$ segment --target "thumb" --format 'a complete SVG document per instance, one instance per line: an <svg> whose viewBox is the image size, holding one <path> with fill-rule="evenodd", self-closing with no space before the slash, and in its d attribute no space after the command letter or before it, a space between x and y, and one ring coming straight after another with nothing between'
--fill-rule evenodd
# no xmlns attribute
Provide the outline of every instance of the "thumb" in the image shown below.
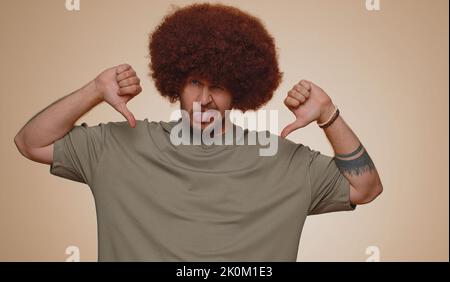
<svg viewBox="0 0 450 282"><path fill-rule="evenodd" d="M134 115L130 112L126 106L126 104L120 104L118 107L118 111L125 117L129 124L132 128L135 128L136 124L136 121Z"/></svg>
<svg viewBox="0 0 450 282"><path fill-rule="evenodd" d="M302 127L302 124L297 120L294 121L294 122L288 125L283 129L281 133L281 137L284 138L292 132L296 130L297 129Z"/></svg>

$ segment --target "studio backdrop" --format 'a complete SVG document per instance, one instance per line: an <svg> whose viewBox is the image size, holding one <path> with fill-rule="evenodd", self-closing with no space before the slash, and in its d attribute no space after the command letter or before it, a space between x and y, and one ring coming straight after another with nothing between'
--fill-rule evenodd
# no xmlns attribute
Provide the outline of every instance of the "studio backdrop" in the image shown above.
<svg viewBox="0 0 450 282"><path fill-rule="evenodd" d="M219 2L232 5L260 18L275 40L279 55L280 70L284 73L283 81L272 99L262 110L279 110L279 131L293 120L293 115L282 103L291 86L303 79L311 80L322 87L339 107L341 114L369 151L383 182L384 191L372 204L358 206L357 211L316 215L307 218L299 244L298 261L447 261L449 255L448 110L449 94L448 75L448 0L379 0L375 6L363 0L237 0ZM0 261L97 261L97 231L95 203L88 185L50 175L49 166L28 160L18 152L13 139L22 126L33 116L53 102L83 86L106 68L125 63L131 64L141 79L142 93L127 104L138 120L168 121L171 113L180 106L170 103L159 95L150 77L148 46L149 34L166 14L176 6L182 7L194 1L100 0L81 0L78 5L66 5L66 0L0 0L1 123L0 202ZM288 138L331 156L333 151L323 131L311 125L291 133ZM79 119L76 124L96 125L101 122L126 120L108 104L101 104Z"/></svg>

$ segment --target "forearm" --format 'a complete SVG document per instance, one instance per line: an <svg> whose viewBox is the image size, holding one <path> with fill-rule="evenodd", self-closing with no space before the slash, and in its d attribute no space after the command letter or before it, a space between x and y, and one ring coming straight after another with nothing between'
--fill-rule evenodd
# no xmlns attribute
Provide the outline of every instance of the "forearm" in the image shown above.
<svg viewBox="0 0 450 282"><path fill-rule="evenodd" d="M40 148L48 145L60 138L70 131L77 120L91 109L102 101L101 95L96 91L95 82L91 81L79 89L68 95L56 101L37 114L26 123L15 137L15 142L26 148Z"/></svg>
<svg viewBox="0 0 450 282"><path fill-rule="evenodd" d="M353 187L357 191L361 198L366 198L370 199L376 197L382 190L382 185L376 168L368 153L358 138L344 120L341 114L329 127L323 129L326 135L333 148L335 155L335 161L337 166ZM333 104L330 104L324 112L323 116L330 117L333 113L335 108ZM319 118L318 123L324 122L323 118Z"/></svg>

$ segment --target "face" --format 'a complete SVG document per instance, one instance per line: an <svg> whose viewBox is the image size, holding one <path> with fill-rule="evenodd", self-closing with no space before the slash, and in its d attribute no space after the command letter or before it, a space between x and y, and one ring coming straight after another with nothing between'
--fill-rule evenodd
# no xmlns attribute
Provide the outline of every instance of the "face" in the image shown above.
<svg viewBox="0 0 450 282"><path fill-rule="evenodd" d="M195 76L189 76L187 79L180 96L180 104L181 110L185 110L189 113L190 125L194 127L194 118L197 122L195 124L200 125L202 130L215 121L211 117L211 112L206 112L209 110L219 111L223 122L225 117L225 110L232 110L232 95L223 86L219 85L211 84L207 81ZM197 110L199 112L194 115L194 102L198 102L199 106Z"/></svg>

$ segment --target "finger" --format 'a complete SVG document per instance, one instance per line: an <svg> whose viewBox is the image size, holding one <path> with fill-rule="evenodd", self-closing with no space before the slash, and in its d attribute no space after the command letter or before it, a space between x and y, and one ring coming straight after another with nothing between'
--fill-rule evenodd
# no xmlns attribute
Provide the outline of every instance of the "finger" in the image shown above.
<svg viewBox="0 0 450 282"><path fill-rule="evenodd" d="M313 90L312 89L312 82L311 82L307 80L302 80L301 79L300 84L304 87L309 91Z"/></svg>
<svg viewBox="0 0 450 282"><path fill-rule="evenodd" d="M288 92L288 96L297 100L301 103L300 104L304 103L306 101L306 97L297 91L296 90L292 90Z"/></svg>
<svg viewBox="0 0 450 282"><path fill-rule="evenodd" d="M136 124L136 121L134 115L130 112L126 106L126 104L120 104L118 107L118 111L123 115L128 122L131 127L134 128L135 128Z"/></svg>
<svg viewBox="0 0 450 282"><path fill-rule="evenodd" d="M118 74L122 73L122 72L130 69L132 67L128 64L121 64L123 65L119 65L116 69L116 74Z"/></svg>
<svg viewBox="0 0 450 282"><path fill-rule="evenodd" d="M122 87L119 90L119 95L135 95L139 94L142 90L142 87L139 85L130 85L132 86Z"/></svg>
<svg viewBox="0 0 450 282"><path fill-rule="evenodd" d="M297 118L295 121L284 128L281 133L281 137L285 138L286 136L297 129L305 127L308 123L307 121Z"/></svg>
<svg viewBox="0 0 450 282"><path fill-rule="evenodd" d="M300 102L296 99L293 98L289 96L285 98L284 103L289 109L293 109L297 108L300 104Z"/></svg>
<svg viewBox="0 0 450 282"><path fill-rule="evenodd" d="M126 79L130 77L136 76L136 72L132 69L130 69L128 70L123 72L117 75L116 80L118 81L122 81L120 80Z"/></svg>
<svg viewBox="0 0 450 282"><path fill-rule="evenodd" d="M281 133L281 137L284 138L292 132L301 127L297 120L292 123L288 125L283 129Z"/></svg>
<svg viewBox="0 0 450 282"><path fill-rule="evenodd" d="M121 87L125 87L133 85L139 85L140 81L140 79L136 76L131 77L126 79L124 79L119 82L119 86Z"/></svg>
<svg viewBox="0 0 450 282"><path fill-rule="evenodd" d="M310 92L303 86L298 84L294 86L294 89L300 93L307 98L309 98L310 94Z"/></svg>

